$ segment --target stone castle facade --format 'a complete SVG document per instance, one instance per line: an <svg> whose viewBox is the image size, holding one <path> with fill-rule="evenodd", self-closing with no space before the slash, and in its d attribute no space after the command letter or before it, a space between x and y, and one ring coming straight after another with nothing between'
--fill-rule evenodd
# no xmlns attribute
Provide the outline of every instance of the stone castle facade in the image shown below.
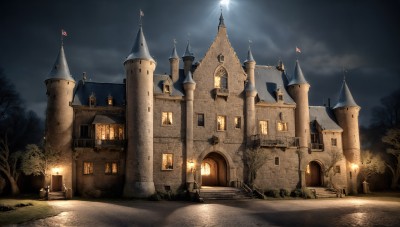
<svg viewBox="0 0 400 227"><path fill-rule="evenodd" d="M62 152L63 158L51 178L51 190L61 190L63 185L82 195L121 195L125 197L147 197L158 191L176 191L181 188L192 189L195 183L200 186L236 186L249 181L250 171L246 157L247 152L263 152L267 154L266 162L257 172L254 184L263 189L291 189L310 186L325 186L330 182L349 193L357 193L357 181L360 152L358 117L360 108L355 102L344 80L336 106L309 106L308 93L310 87L297 60L293 75L289 76L282 62L275 66L257 65L249 47L247 60L241 62L230 44L223 18L221 14L216 37L202 60L196 62L189 42L182 58L184 68L180 68L180 59L174 46L170 59L170 75L154 74L157 64L150 54L141 25L132 49L124 64L126 79L120 84L91 82L86 80L86 76L77 82L71 75L62 45L52 71L45 82L48 100L46 116L46 144ZM344 158L336 162L332 161L337 153L343 154Z"/></svg>

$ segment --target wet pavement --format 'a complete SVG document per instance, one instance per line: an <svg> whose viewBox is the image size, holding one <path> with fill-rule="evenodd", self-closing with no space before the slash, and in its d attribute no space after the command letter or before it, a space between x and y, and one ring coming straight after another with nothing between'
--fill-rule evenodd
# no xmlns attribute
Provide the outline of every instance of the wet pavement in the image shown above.
<svg viewBox="0 0 400 227"><path fill-rule="evenodd" d="M252 200L230 201L217 201L201 203L161 201L162 202L116 200L112 201L83 201L79 200L59 201L48 201L60 213L56 216L25 223L21 226L152 226L400 226L400 198L389 198L347 197L342 199L294 200Z"/></svg>

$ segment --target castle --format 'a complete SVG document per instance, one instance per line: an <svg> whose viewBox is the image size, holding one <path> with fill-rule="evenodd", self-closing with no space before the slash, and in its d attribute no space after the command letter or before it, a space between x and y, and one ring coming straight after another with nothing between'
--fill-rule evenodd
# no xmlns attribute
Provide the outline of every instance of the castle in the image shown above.
<svg viewBox="0 0 400 227"><path fill-rule="evenodd" d="M336 187L344 189L346 193L357 193L358 164L360 160L360 148L358 118L360 108L355 102L345 81L342 86L337 104L333 106L309 106L308 95L310 87L297 60L293 75L289 76L281 61L275 66L257 65L250 47L245 62L240 61L229 41L223 16L221 12L216 37L203 58L196 63L189 41L182 59L184 68L180 69L180 59L174 46L169 60L170 66L170 75L154 74L157 64L151 55L141 26L140 26L131 51L123 63L126 77L122 84L92 82L87 80L85 74L78 82L71 76L62 44L54 66L45 82L47 90L46 143L62 153L62 160L51 173L51 191L62 190L63 185L73 190L75 194L86 195L95 194L142 198L147 197L158 191L176 191L181 188L193 189L195 183L199 186L236 186L248 181L250 168L245 157L246 152L262 151L268 154L268 158L258 171L253 183L262 189L293 189L297 187L324 186L331 181ZM334 160L337 153L344 155L342 159Z"/></svg>

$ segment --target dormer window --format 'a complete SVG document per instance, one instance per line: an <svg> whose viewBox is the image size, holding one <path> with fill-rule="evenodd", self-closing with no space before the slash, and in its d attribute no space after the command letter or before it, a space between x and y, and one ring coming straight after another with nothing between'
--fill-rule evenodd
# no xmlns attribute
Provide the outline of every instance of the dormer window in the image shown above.
<svg viewBox="0 0 400 227"><path fill-rule="evenodd" d="M281 88L279 86L276 91L276 98L277 102L282 102L284 101L283 96L283 92Z"/></svg>
<svg viewBox="0 0 400 227"><path fill-rule="evenodd" d="M163 87L163 93L170 94L171 94L171 85L169 81L167 79L165 82L164 80Z"/></svg>
<svg viewBox="0 0 400 227"><path fill-rule="evenodd" d="M92 93L89 98L89 105L90 107L94 107L96 104L96 98L94 94L95 93Z"/></svg>
<svg viewBox="0 0 400 227"><path fill-rule="evenodd" d="M113 106L113 98L110 94L107 99L107 103L109 106Z"/></svg>

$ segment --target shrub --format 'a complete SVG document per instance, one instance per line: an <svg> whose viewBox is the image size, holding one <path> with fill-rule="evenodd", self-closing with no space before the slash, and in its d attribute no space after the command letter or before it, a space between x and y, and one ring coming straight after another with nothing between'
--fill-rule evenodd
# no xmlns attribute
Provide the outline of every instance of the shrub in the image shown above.
<svg viewBox="0 0 400 227"><path fill-rule="evenodd" d="M314 193L309 189L308 188L304 188L303 190L304 194L304 198L309 199L314 199L316 198Z"/></svg>
<svg viewBox="0 0 400 227"><path fill-rule="evenodd" d="M301 197L303 197L303 190L298 188L299 189L296 189L291 192L291 196L296 198Z"/></svg>
<svg viewBox="0 0 400 227"><path fill-rule="evenodd" d="M280 191L277 189L273 189L271 190L267 190L265 193L266 196L275 198L279 198L280 196Z"/></svg>
<svg viewBox="0 0 400 227"><path fill-rule="evenodd" d="M282 198L290 196L290 191L286 189L280 189L280 195Z"/></svg>

